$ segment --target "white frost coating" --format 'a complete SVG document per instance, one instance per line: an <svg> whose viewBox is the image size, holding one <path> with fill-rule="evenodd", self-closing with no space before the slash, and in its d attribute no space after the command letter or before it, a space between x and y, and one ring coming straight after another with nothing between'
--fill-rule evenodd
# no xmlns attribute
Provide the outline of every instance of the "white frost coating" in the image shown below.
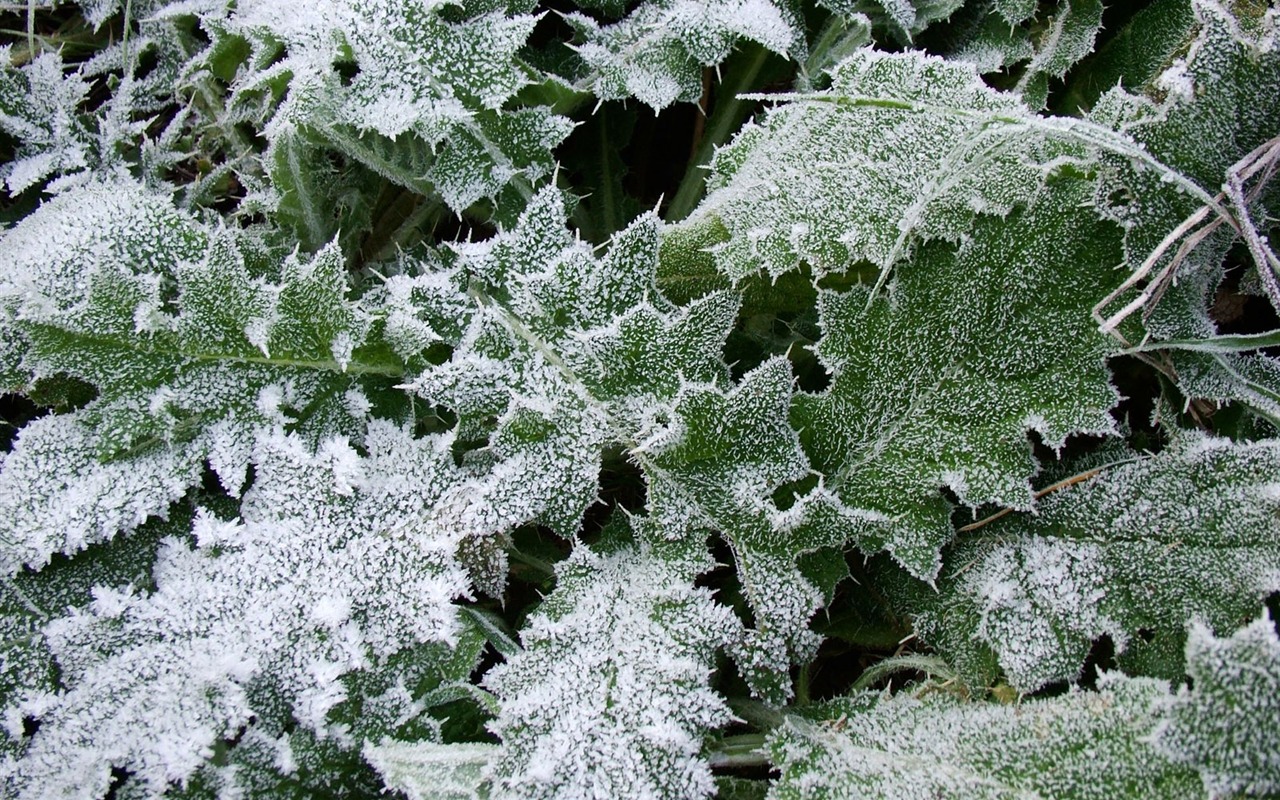
<svg viewBox="0 0 1280 800"><path fill-rule="evenodd" d="M781 776L768 793L769 800L806 800L819 797L930 800L941 797L963 800L1009 800L1026 798L1144 800L1157 785L1160 797L1172 800L1198 800L1203 796L1196 774L1167 760L1147 740L1161 702L1169 697L1166 683L1111 674L1100 677L1098 692L1074 690L1062 696L1007 705L979 701L963 702L938 690L917 699L904 692L892 697L865 692L828 704L818 722L791 718L771 735L768 746Z"/></svg>
<svg viewBox="0 0 1280 800"><path fill-rule="evenodd" d="M257 478L243 501L241 522L224 522L202 513L195 522L198 549L172 539L162 548L154 566L155 590L148 594L99 591L94 606L53 621L44 629L66 690L37 714L40 724L22 759L5 767L19 798L72 797L97 798L107 790L112 765L127 768L150 793L186 779L209 758L214 741L234 734L255 712L244 692L248 681L265 681L294 706L296 718L322 737L342 733L326 731L325 713L345 696L339 677L418 642L452 643L458 630L452 600L468 592L467 578L452 560L459 534L427 523L423 514L455 474L446 443L439 439L415 439L388 423L373 423L364 443L370 455L359 459L344 441L329 441L315 456L296 438L276 432L259 438L254 459Z"/></svg>
<svg viewBox="0 0 1280 800"><path fill-rule="evenodd" d="M1239 793L1258 795L1280 792L1280 639L1269 613L1265 612L1261 618L1225 638L1217 638L1205 624L1193 623L1187 644L1187 672L1193 683L1190 689L1184 686L1168 705L1166 717L1154 734L1155 746L1177 762L1192 765L1201 771L1205 788L1215 799L1235 796Z"/></svg>
<svg viewBox="0 0 1280 800"><path fill-rule="evenodd" d="M201 481L200 444L153 450L128 460L103 463L97 458L94 447L95 436L78 414L50 415L26 424L13 449L0 464L0 558L0 570L9 575L23 567L42 568L54 553L75 553L94 543L109 540L118 533L132 530L152 515L165 516L169 506Z"/></svg>
<svg viewBox="0 0 1280 800"><path fill-rule="evenodd" d="M622 20L602 27L585 15L571 14L566 18L586 40L577 50L592 72L583 80L601 100L635 97L658 111L677 101L696 102L701 94L701 68L723 62L739 39L751 40L782 56L797 55L793 51L803 46L802 34L788 12L770 0L648 0Z"/></svg>
<svg viewBox="0 0 1280 800"><path fill-rule="evenodd" d="M1028 539L1013 545L1000 546L988 553L979 565L966 573L958 590L978 598L981 617L976 633L999 654L1001 664L1015 688L1028 691L1063 677L1074 679L1090 641L1104 635L1111 635L1118 650L1123 650L1128 641L1120 625L1097 611L1106 593L1104 551L1095 544ZM1070 651L1062 654L1064 633L1080 643Z"/></svg>
<svg viewBox="0 0 1280 800"><path fill-rule="evenodd" d="M1065 149L1018 122L1031 119L1017 96L988 89L969 64L948 62L919 52L893 53L861 49L833 69L831 89L814 94L769 96L781 103L759 123L746 126L732 143L716 152L706 200L682 227L717 219L727 227L731 238L714 252L717 267L736 280L764 268L772 277L798 267L802 257L819 272L841 272L864 258L885 269L908 256L916 243L933 238L957 239L970 228L975 205L988 213L1003 214L1034 196L1043 176L1042 166Z"/></svg>
<svg viewBox="0 0 1280 800"><path fill-rule="evenodd" d="M322 0L318 2L252 0L206 12L206 28L244 37L253 48L271 51L277 42L286 46L280 63L256 64L252 59L231 85L232 104L261 109L256 97L265 82L289 76L289 93L282 104L261 121L268 143L267 161L278 165L272 176L279 201L295 202L293 175L279 164L296 163L305 128L324 131L329 144L394 182L440 196L458 213L482 197L494 195L519 173L533 181L549 173L553 166L549 151L570 133L574 124L542 107L522 109L500 121L495 114L530 80L514 58L537 22L537 16L488 12L450 23L441 17L441 10L456 3L405 3L394 0ZM414 140L435 152L423 161L378 150L391 142L409 144L401 152L412 152ZM338 65L354 65L353 74L343 75ZM294 211L308 217L313 212L298 206Z"/></svg>
<svg viewBox="0 0 1280 800"><path fill-rule="evenodd" d="M525 650L491 671L484 682L498 695L503 709L491 728L503 739L502 754L490 770L495 798L543 798L547 800L591 800L602 797L679 800L709 797L715 791L710 770L699 756L706 733L733 719L722 699L706 686L717 650L735 637L738 624L729 608L716 604L705 589L691 587L686 571L645 547L627 547L604 556L579 545L558 570L558 586L521 634Z"/></svg>
<svg viewBox="0 0 1280 800"><path fill-rule="evenodd" d="M19 83L20 87L7 88L5 113L0 113L0 128L16 139L20 145L14 157L0 167L0 178L13 196L49 176L59 173L75 173L89 166L93 154L91 136L79 120L80 106L93 86L76 70L64 76L64 65L59 53L45 52L15 72L22 78L15 82L16 75L5 75L0 81ZM0 62L7 69L11 63L11 46L0 47Z"/></svg>
<svg viewBox="0 0 1280 800"><path fill-rule="evenodd" d="M954 570L946 574L934 603L915 616L917 632L955 657L962 669L982 662L984 651L994 652L1011 686L1028 693L1056 680L1076 680L1093 641L1108 635L1124 667L1128 659L1161 658L1165 674L1182 670L1158 649L1148 656L1148 640L1178 636L1189 621L1198 618L1218 627L1231 625L1273 591L1280 591L1280 539L1275 532L1280 499L1272 487L1280 469L1280 441L1241 443L1187 432L1157 456L1115 465L1086 481L1062 488L1043 498L1035 514L1011 516L980 529L974 541L963 538L947 557Z"/></svg>

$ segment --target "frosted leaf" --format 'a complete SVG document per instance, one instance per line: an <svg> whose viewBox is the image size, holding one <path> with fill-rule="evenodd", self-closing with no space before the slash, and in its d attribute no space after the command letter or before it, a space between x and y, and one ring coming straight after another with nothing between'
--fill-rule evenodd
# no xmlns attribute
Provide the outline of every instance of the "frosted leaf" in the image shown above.
<svg viewBox="0 0 1280 800"><path fill-rule="evenodd" d="M1103 186L1108 201L1098 206L1127 226L1126 247L1131 265L1142 264L1168 234L1198 213L1215 195L1219 206L1232 202L1218 193L1232 180L1231 172L1251 151L1280 134L1280 102L1272 88L1280 82L1280 50L1276 34L1280 12L1199 0L1190 4L1195 15L1181 15L1182 28L1167 35L1189 43L1177 50L1175 59L1147 82L1148 97L1133 96L1118 88L1102 96L1092 115L1131 136L1157 158L1191 180L1200 192L1170 191L1159 175L1122 162L1110 163ZM1214 212L1189 227L1151 266L1146 278L1101 311L1109 317L1131 302L1145 302L1143 321L1153 350L1161 340L1204 339L1219 333L1209 311L1227 266L1234 263L1230 250L1241 238ZM1280 364L1271 354L1169 351L1170 372L1187 398L1239 402L1276 422L1280 417L1276 394L1280 387ZM1267 221L1278 214L1274 192L1258 191L1260 178L1242 181L1250 218L1265 237ZM1171 260L1183 244L1199 243L1181 255L1176 265Z"/></svg>
<svg viewBox="0 0 1280 800"><path fill-rule="evenodd" d="M54 553L73 554L94 543L110 539L120 532L132 531L151 516L163 516L171 504L200 482L202 469L198 450L188 447L150 451L130 460L103 464L96 459L93 432L85 423L82 414L47 415L24 426L13 449L0 460L0 570L9 575L24 566L41 569Z"/></svg>
<svg viewBox="0 0 1280 800"><path fill-rule="evenodd" d="M821 292L818 303L823 334L815 352L834 377L827 392L798 395L791 418L817 471L825 476L826 499L813 507L815 526L826 528L845 518L844 536L869 553L885 549L915 576L931 581L940 570L940 548L952 538L951 505L938 490L946 486L971 508L990 502L1027 511L1032 505L1030 478L1038 471L1026 436L1033 430L1051 447L1060 447L1074 432L1107 433L1114 429L1109 409L1119 400L1104 361L1117 347L1089 321L1092 293L1081 294L1079 287L1115 285L1120 232L1083 205L1093 191L1088 183L1063 176L1044 189L1035 205L1002 218L978 217L958 248L938 241L922 246L914 259L899 266L890 292L869 302L866 288Z"/></svg>
<svg viewBox="0 0 1280 800"><path fill-rule="evenodd" d="M601 450L610 441L634 442L651 423L649 416L654 406L674 399L684 380L725 381L728 373L719 354L737 311L737 299L727 292L713 294L683 309L673 308L653 286L658 246L656 217L646 214L616 236L606 257L597 259L588 245L574 239L565 226L566 214L560 192L551 188L537 194L514 227L483 243L456 245L456 267L468 277L472 304L463 334L448 363L424 369L407 387L428 401L456 411L459 437L488 440L474 451L475 478L446 498L438 512L476 537L487 537L534 518L569 538L577 532L583 511L595 500Z"/></svg>
<svg viewBox="0 0 1280 800"><path fill-rule="evenodd" d="M591 70L583 81L601 100L623 99L633 96L658 111L676 102L697 102L702 94L702 68L720 64L740 40L753 41L782 56L802 57L804 45L801 22L787 6L769 0L647 0L622 20L602 26L583 14L570 14L566 18L583 41L575 50Z"/></svg>
<svg viewBox="0 0 1280 800"><path fill-rule="evenodd" d="M889 27L896 37L909 43L913 37L922 32L932 23L946 19L963 5L963 0L818 0L818 5L828 8L837 14L849 17L864 14L878 26Z"/></svg>
<svg viewBox="0 0 1280 800"><path fill-rule="evenodd" d="M589 798L602 797L707 798L715 791L711 773L700 753L707 733L733 719L722 699L706 685L718 651L735 637L738 624L730 609L715 603L706 589L694 588L689 570L663 556L662 545L637 544L600 555L581 545L558 568L557 587L521 632L525 650L490 671L484 683L498 695L503 709L490 728L502 739L502 752L490 769L494 798Z"/></svg>
<svg viewBox="0 0 1280 800"><path fill-rule="evenodd" d="M720 230L713 253L717 267L735 281L764 268L772 277L807 263L818 273L844 272L865 259L885 270L909 255L915 243L933 238L960 239L978 213L1002 215L1035 195L1049 161L1084 151L1078 146L1052 140L1032 122L1017 96L988 89L968 64L948 62L916 52L893 54L863 49L833 68L831 89L812 94L769 96L783 102L759 123L745 127L731 145L717 151L704 203L680 227Z"/></svg>
<svg viewBox="0 0 1280 800"><path fill-rule="evenodd" d="M1259 619L1225 638L1216 638L1208 627L1198 622L1192 625L1186 649L1187 671L1193 686L1183 687L1171 702L1154 736L1155 747L1176 762L1199 768L1210 796L1265 795L1280 791L1280 640L1268 612Z"/></svg>
<svg viewBox="0 0 1280 800"><path fill-rule="evenodd" d="M152 592L105 586L94 589L93 601L48 624L43 630L59 669L62 691L35 715L40 724L9 776L16 797L44 797L55 791L70 797L98 797L107 790L112 766L126 769L154 794L201 771L217 739L230 738L253 719L286 721L264 699L274 696L303 728L341 743L344 728L328 720L352 692L346 673L387 667L405 647L457 644L462 634L451 601L467 592L467 579L451 558L459 533L430 524L425 513L456 476L445 438L414 439L393 424L373 423L363 443L368 456L357 456L345 440L332 440L313 453L297 437L263 433L254 452L255 482L243 499L240 518L227 523L201 511L193 524L194 543L169 538L156 557ZM432 656L441 666L448 652ZM474 666L462 664L461 677Z"/></svg>
<svg viewBox="0 0 1280 800"><path fill-rule="evenodd" d="M948 553L937 596L923 599L914 620L919 637L940 647L976 682L989 682L988 655L993 653L1011 686L1030 692L1052 682L1077 679L1094 640L1108 635L1122 668L1163 677L1180 676L1183 629L1190 619L1201 620L1217 629L1229 628L1269 593L1280 590L1280 539L1275 533L1280 516L1276 477L1280 472L1280 444L1273 440L1244 444L1189 435L1159 455L1110 467L1087 481L1051 493L1037 504L1036 513L1002 519L961 538Z"/></svg>
<svg viewBox="0 0 1280 800"><path fill-rule="evenodd" d="M366 742L363 751L365 757L381 774L388 789L401 791L411 800L485 800L488 796L481 788L484 783L483 773L501 751L497 746L489 744L456 744L442 745L429 742L403 742L385 740L376 744Z"/></svg>
<svg viewBox="0 0 1280 800"><path fill-rule="evenodd" d="M458 213L482 198L497 196L510 182L536 182L551 172L550 150L572 131L572 123L543 107L503 110L529 79L516 54L536 24L536 16L480 12L455 22L440 16L447 3L423 7L400 0L326 0L320 3L249 2L205 15L205 26L218 36L235 35L247 40L254 52L232 83L230 106L264 126L268 147L265 159L281 202L313 233L328 230L322 185L328 181L321 152L335 149L384 178L425 194L437 194ZM276 107L265 101L276 81L288 81L288 96Z"/></svg>
<svg viewBox="0 0 1280 800"><path fill-rule="evenodd" d="M21 143L14 156L0 168L0 175L10 194L16 194L52 175L74 173L86 168L94 158L92 137L80 119L79 108L92 87L77 71L64 77L62 60L58 54L46 53L18 69L10 66L10 48L5 46L0 53L0 129Z"/></svg>
<svg viewBox="0 0 1280 800"><path fill-rule="evenodd" d="M915 698L904 692L892 697L865 692L826 704L802 717L792 716L769 737L768 749L781 775L768 794L769 800L795 800L824 797L887 797L924 800L940 797L989 800L1023 798L1145 798L1153 795L1190 800L1203 796L1196 773L1166 759L1148 739L1161 703L1168 699L1167 685L1159 681L1110 675L1100 678L1098 691L1072 690L1065 695L1008 705L960 701L941 691Z"/></svg>
<svg viewBox="0 0 1280 800"><path fill-rule="evenodd" d="M348 418L341 431L356 430L343 397L353 383L399 375L404 367L381 352L359 352L370 326L369 313L347 296L346 266L336 247L327 247L309 260L293 254L265 276L250 274L240 240L230 231L211 232L160 197L130 182L87 186L61 194L24 219L0 241L0 305L6 306L13 333L26 343L22 368L37 377L66 373L95 386L98 398L84 410L85 420L95 428L98 454L115 455L197 437L204 427L227 419L239 425L286 422L280 403L311 410L317 429L330 420ZM325 402L340 408L333 414L325 414Z"/></svg>
<svg viewBox="0 0 1280 800"><path fill-rule="evenodd" d="M809 619L822 600L820 592L795 564L797 557L827 545L843 543L839 538L790 529L769 496L783 484L807 477L810 467L786 415L792 399L792 376L787 360L775 357L746 375L731 391L696 385L687 386L675 402L670 426L632 452L647 477L649 511L669 537L688 535L689 531L717 531L728 541L756 626L733 652L754 692L780 703L791 693L788 669L793 660L801 663L813 657L820 640L808 627Z"/></svg>
<svg viewBox="0 0 1280 800"><path fill-rule="evenodd" d="M1034 0L993 0L992 4L995 11L1006 20L1009 25L1017 25L1027 20L1036 12L1037 4Z"/></svg>

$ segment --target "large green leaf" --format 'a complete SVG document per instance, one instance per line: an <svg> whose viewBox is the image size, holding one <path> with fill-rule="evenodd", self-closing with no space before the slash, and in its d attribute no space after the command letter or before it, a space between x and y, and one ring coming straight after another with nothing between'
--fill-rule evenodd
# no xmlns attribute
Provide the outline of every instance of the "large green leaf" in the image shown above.
<svg viewBox="0 0 1280 800"><path fill-rule="evenodd" d="M831 88L819 93L768 97L783 102L760 122L744 128L733 143L716 153L705 201L681 227L718 231L714 262L735 281L764 268L773 277L807 262L817 274L846 272L866 260L886 271L911 253L918 242L934 238L961 239L978 213L1004 214L1036 193L1048 161L1083 151L1045 135L1054 125L1030 116L1016 95L994 92L983 83L970 65L949 62L917 52L893 54L866 49L856 52L833 69Z"/></svg>
<svg viewBox="0 0 1280 800"><path fill-rule="evenodd" d="M278 192L276 201L307 219L306 207L314 201L316 214L332 214L326 195L307 198L308 182L323 178L322 161L306 153L318 143L415 192L436 194L458 213L480 199L497 197L510 183L522 191L551 172L550 150L569 134L573 124L542 107L505 109L529 79L529 70L515 58L538 19L528 14L503 14L489 8L462 9L462 18L444 11L452 3L433 3L421 8L401 0L355 0L320 4L242 3L204 14L203 23L216 39L209 60L221 53L223 36L247 42L250 52L232 84L227 114L262 125L268 144L265 163ZM305 226L331 225L333 220L317 220Z"/></svg>
<svg viewBox="0 0 1280 800"><path fill-rule="evenodd" d="M825 495L814 497L814 525L830 525L830 505L865 512L862 524L834 523L865 552L888 549L913 575L932 581L940 567L939 549L952 537L951 505L939 489L946 487L971 508L990 502L1027 511L1033 506L1030 478L1038 471L1027 436L1033 431L1049 446L1058 448L1074 433L1105 434L1115 429L1108 411L1118 400L1103 359L1117 347L1089 321L1090 296L1117 281L1113 267L1120 255L1120 232L1086 207L1093 189L1088 181L1065 176L1051 180L1033 206L1002 218L980 217L958 248L938 241L922 246L914 259L898 266L889 294L871 298L865 288L819 294L823 335L816 352L833 377L826 392L798 395L791 417L817 470L825 476Z"/></svg>
<svg viewBox="0 0 1280 800"><path fill-rule="evenodd" d="M1008 516L960 537L948 551L938 593L912 593L916 633L943 651L970 680L983 685L992 681L991 667L998 662L1011 686L1030 692L1056 680L1076 681L1094 640L1109 635L1121 666L1130 671L1169 678L1181 676L1184 628L1193 618L1220 630L1233 628L1271 592L1280 590L1280 502L1275 495L1275 480L1280 471L1280 443L1273 440L1243 444L1189 434L1161 454L1107 467L1098 475L1053 492L1039 502L1034 513Z"/></svg>
<svg viewBox="0 0 1280 800"><path fill-rule="evenodd" d="M574 48L590 69L583 81L601 100L622 99L633 96L659 111L676 101L697 102L703 93L702 69L722 63L740 40L753 41L783 56L803 57L804 43L800 21L788 4L766 0L713 0L704 3L691 0L646 0L623 19L603 26L584 14L573 14L565 17L583 41Z"/></svg>
<svg viewBox="0 0 1280 800"><path fill-rule="evenodd" d="M450 600L468 591L465 575L452 559L459 533L424 520L425 513L457 473L442 439L412 439L404 430L382 422L372 426L363 443L369 455L363 458L343 439L330 440L314 453L295 437L276 432L258 439L254 462L258 477L241 505L239 518L228 522L202 510L193 524L194 541L169 539L156 557L153 592L106 585L94 589L92 601L42 628L57 666L61 691L30 713L39 723L11 777L19 798L72 790L94 795L106 791L112 766L126 768L153 793L200 770L214 743L257 721L268 729L292 719L324 739L332 712L353 693L338 679L355 670L392 668L398 651L421 644L456 645L463 633ZM385 697L390 718L412 719L421 710L413 689L402 688ZM474 646L468 663L454 665L454 680L466 678L480 649ZM428 655L443 669L449 646Z"/></svg>
<svg viewBox="0 0 1280 800"><path fill-rule="evenodd" d="M835 797L968 798L988 800L1022 798L1199 798L1203 795L1196 772L1166 759L1147 738L1157 721L1160 704L1168 698L1167 686L1155 680L1115 677L1102 681L1098 691L1074 691L1062 696L1009 705L960 701L941 690L916 698L905 692L892 697L866 692L832 702L802 718L792 717L770 737L769 750L781 776L769 794L770 800L804 800Z"/></svg>

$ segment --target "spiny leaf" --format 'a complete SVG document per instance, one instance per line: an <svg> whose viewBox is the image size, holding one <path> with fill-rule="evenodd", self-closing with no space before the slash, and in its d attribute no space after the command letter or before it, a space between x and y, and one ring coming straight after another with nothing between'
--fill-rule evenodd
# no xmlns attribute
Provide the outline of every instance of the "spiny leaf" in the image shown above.
<svg viewBox="0 0 1280 800"><path fill-rule="evenodd" d="M1233 796L1237 793L1259 796L1280 792L1280 708L1280 642L1271 616L1265 612L1261 618L1225 638L1216 638L1209 627L1198 622L1193 625L1187 642L1186 661L1192 688L1183 687L1169 705L1165 718L1154 734L1155 747L1176 762L1200 769L1206 789L1215 797Z"/></svg>
<svg viewBox="0 0 1280 800"><path fill-rule="evenodd" d="M969 65L951 63L916 52L894 54L862 49L835 68L830 90L805 95L769 97L784 102L760 123L749 126L715 156L706 200L682 227L722 227L727 237L714 251L717 267L736 281L763 268L773 277L808 262L817 274L846 272L865 259L885 270L909 255L917 242L935 238L960 239L978 213L1004 214L1036 193L1048 161L1081 151L1079 147L1056 144L1029 128L1030 119L1017 97L989 90Z"/></svg>
<svg viewBox="0 0 1280 800"><path fill-rule="evenodd" d="M892 697L863 692L825 705L802 717L793 716L770 737L770 753L782 775L767 796L772 800L796 800L845 796L855 786L859 795L923 800L939 797L993 800L1033 797L1097 799L1161 797L1194 799L1202 796L1196 772L1167 760L1147 739L1161 702L1168 699L1167 685L1151 679L1131 679L1116 675L1101 680L1098 692L1074 690L1060 697L1032 700L1016 705L960 701L942 689L916 697L904 692Z"/></svg>
<svg viewBox="0 0 1280 800"><path fill-rule="evenodd" d="M484 682L499 696L503 710L491 728L503 739L503 748L491 771L495 798L586 798L623 795L646 798L706 798L714 792L710 770L699 755L707 732L733 719L722 699L705 684L717 651L735 637L738 623L730 610L713 602L708 591L692 587L685 557L664 555L669 543L626 545L601 556L580 545L558 569L557 587L524 629L524 651L491 670Z"/></svg>
<svg viewBox="0 0 1280 800"><path fill-rule="evenodd" d="M600 100L622 99L633 96L659 111L674 102L697 102L702 94L702 69L722 63L739 40L753 41L780 55L802 56L804 42L799 19L783 4L768 0L713 0L704 3L691 0L647 0L622 20L603 26L583 14L570 14L566 18L584 42L575 48L590 70L584 82Z"/></svg>
<svg viewBox="0 0 1280 800"><path fill-rule="evenodd" d="M264 433L256 445L254 463L259 477L243 500L240 518L228 521L200 512L193 526L194 542L169 539L156 558L154 591L105 586L94 589L93 602L47 624L43 631L59 669L60 693L43 697L29 712L41 723L7 776L16 797L47 797L51 792L97 797L107 790L113 765L127 769L153 794L202 770L214 744L257 719L267 732L291 718L321 737L335 735L329 716L349 695L340 677L355 670L390 666L401 649L422 644L455 645L463 637L450 600L467 592L467 581L451 557L460 534L424 521L424 512L457 477L443 438L414 440L402 429L384 423L371 426L363 444L370 455L361 458L345 440L330 440L314 453L295 437ZM415 715L415 694L403 688L386 698L400 706L391 716ZM484 639L477 633L468 634L476 643L454 680L466 677ZM448 663L448 648L443 647L431 656L439 669Z"/></svg>
<svg viewBox="0 0 1280 800"><path fill-rule="evenodd" d="M1009 516L962 536L948 552L937 596L916 595L915 626L919 635L954 659L969 680L982 685L993 681L987 665L993 652L1010 684L1024 693L1058 680L1076 680L1095 639L1110 636L1121 666L1131 672L1169 678L1182 675L1182 634L1189 620L1198 619L1219 629L1232 626L1271 592L1280 590L1280 501L1275 497L1276 477L1280 472L1280 443L1273 440L1243 444L1189 434L1157 456L1105 468L1099 475L1047 495L1032 513Z"/></svg>
<svg viewBox="0 0 1280 800"><path fill-rule="evenodd" d="M769 496L781 485L804 478L809 473L808 462L786 417L792 394L790 367L785 359L774 358L749 373L728 393L713 387L688 386L677 399L670 427L632 451L647 476L650 513L671 536L698 531L717 531L729 543L756 625L734 654L753 691L777 702L785 701L791 691L788 667L793 660L805 662L814 654L820 639L808 629L808 620L822 600L819 591L796 567L797 556L837 542L797 535L785 529Z"/></svg>
<svg viewBox="0 0 1280 800"><path fill-rule="evenodd" d="M980 217L958 249L937 241L922 247L913 261L899 266L890 294L867 303L868 291L823 292L818 300L824 334L816 353L834 377L826 393L798 395L792 415L816 470L826 476L825 495L815 498L813 525L835 526L867 553L886 549L915 576L932 581L940 567L940 547L951 539L951 505L938 491L945 485L970 507L992 502L1026 511L1033 506L1029 480L1037 469L1026 435L1033 430L1051 447L1060 447L1073 433L1110 433L1115 427L1108 411L1119 400L1103 360L1115 346L1093 328L1079 286L1103 287L1117 280L1111 267L1119 257L1119 231L1084 206L1092 191L1087 181L1065 177L1053 180L1033 206L1003 218ZM859 524L833 522L826 516L831 505L873 512Z"/></svg>

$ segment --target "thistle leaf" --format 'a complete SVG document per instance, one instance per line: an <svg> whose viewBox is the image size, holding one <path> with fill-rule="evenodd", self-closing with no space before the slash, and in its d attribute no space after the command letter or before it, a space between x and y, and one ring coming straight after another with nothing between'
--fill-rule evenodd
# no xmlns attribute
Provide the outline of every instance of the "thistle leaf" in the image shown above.
<svg viewBox="0 0 1280 800"><path fill-rule="evenodd" d="M958 249L937 241L922 247L913 261L899 266L890 296L871 299L864 288L818 296L823 336L815 352L834 376L827 392L798 395L791 416L817 471L825 476L825 493L813 497L813 525L838 527L866 553L886 549L915 576L932 581L940 567L940 547L952 538L951 505L937 490L945 485L971 508L988 502L1029 511L1033 500L1029 481L1037 469L1026 435L1033 430L1050 446L1059 447L1074 433L1106 434L1115 429L1108 411L1119 400L1103 361L1115 346L1092 326L1078 287L1113 285L1120 233L1083 205L1092 193L1088 182L1064 177L1047 186L1034 206L1003 218L979 217ZM860 522L848 515L853 508L864 512Z"/></svg>
<svg viewBox="0 0 1280 800"><path fill-rule="evenodd" d="M624 99L633 96L658 111L676 102L697 102L702 94L702 69L722 63L740 40L753 41L780 55L803 58L804 43L800 20L787 5L769 0L715 0L706 3L689 0L647 0L622 20L603 26L583 14L573 14L566 17L584 43L575 48L590 70L584 82L600 100Z"/></svg>
<svg viewBox="0 0 1280 800"><path fill-rule="evenodd" d="M937 596L920 596L914 623L921 638L938 646L974 683L987 684L992 653L1012 686L1027 693L1057 680L1076 681L1094 640L1109 635L1123 669L1172 679L1182 675L1182 645L1186 623L1195 618L1219 629L1232 626L1272 591L1280 590L1280 537L1275 536L1280 507L1275 495L1275 477L1280 470L1280 444L1273 440L1244 444L1189 435L1159 455L1110 467L1091 479L1051 493L1039 502L1035 513L1007 517L961 537L948 552Z"/></svg>
<svg viewBox="0 0 1280 800"><path fill-rule="evenodd" d="M706 685L717 651L735 638L738 623L729 609L715 603L705 589L694 589L684 558L663 555L670 545L627 545L602 556L580 545L558 570L557 587L524 629L524 651L491 670L484 682L498 695L503 710L491 727L503 740L502 754L492 766L493 798L584 798L622 795L647 798L707 798L715 790L710 771L700 753L707 732L733 719L722 699Z"/></svg>
<svg viewBox="0 0 1280 800"><path fill-rule="evenodd" d="M857 786L857 795L925 800L940 796L989 800L1030 797L1079 798L1144 798L1157 791L1160 797L1193 799L1203 796L1196 772L1168 760L1147 739L1161 703L1168 700L1167 685L1151 679L1131 679L1116 675L1103 678L1097 692L1076 690L1059 697L1031 700L1015 705L960 701L941 691L915 698L904 692L891 697L865 692L827 704L804 719L793 716L770 737L769 748L781 776L768 795L770 800L852 796L849 789Z"/></svg>
<svg viewBox="0 0 1280 800"><path fill-rule="evenodd" d="M1187 671L1194 684L1190 689L1183 687L1169 705L1165 718L1154 734L1154 745L1172 760L1201 770L1205 788L1214 798L1242 794L1261 796L1280 791L1280 684L1280 639L1268 612L1263 617L1225 638L1216 638L1207 626L1198 622L1193 625L1187 641Z"/></svg>

